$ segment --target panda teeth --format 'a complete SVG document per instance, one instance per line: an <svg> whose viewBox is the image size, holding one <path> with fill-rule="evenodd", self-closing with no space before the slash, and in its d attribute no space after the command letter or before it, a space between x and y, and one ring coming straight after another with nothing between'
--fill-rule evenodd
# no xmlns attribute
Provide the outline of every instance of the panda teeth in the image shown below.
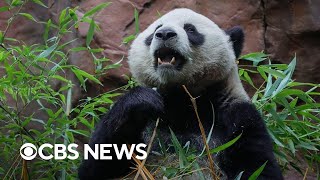
<svg viewBox="0 0 320 180"><path fill-rule="evenodd" d="M172 61L171 59L170 64L174 65L175 63L175 57L172 57Z"/></svg>
<svg viewBox="0 0 320 180"><path fill-rule="evenodd" d="M161 65L163 63L159 57L158 60L158 65Z"/></svg>
<svg viewBox="0 0 320 180"><path fill-rule="evenodd" d="M158 56L158 65L166 64L170 64L174 65L176 61L175 58L176 57L172 57L171 61L169 62L163 62Z"/></svg>

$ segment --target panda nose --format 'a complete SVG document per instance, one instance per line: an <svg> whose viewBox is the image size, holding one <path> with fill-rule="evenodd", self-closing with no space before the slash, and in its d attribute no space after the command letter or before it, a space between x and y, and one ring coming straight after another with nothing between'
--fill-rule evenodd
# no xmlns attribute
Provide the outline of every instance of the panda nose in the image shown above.
<svg viewBox="0 0 320 180"><path fill-rule="evenodd" d="M167 29L169 28L165 29L161 29L157 31L155 35L157 39L166 40L177 36L177 33L171 29Z"/></svg>

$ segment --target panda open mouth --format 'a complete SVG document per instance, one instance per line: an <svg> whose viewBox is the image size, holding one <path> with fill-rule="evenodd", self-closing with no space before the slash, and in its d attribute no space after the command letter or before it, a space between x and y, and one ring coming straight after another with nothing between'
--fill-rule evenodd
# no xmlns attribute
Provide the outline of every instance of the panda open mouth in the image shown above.
<svg viewBox="0 0 320 180"><path fill-rule="evenodd" d="M165 47L164 47L157 50L156 50L154 55L155 57L155 66L156 68L160 67L173 68L173 67L178 70L180 70L184 64L185 64L186 60L183 55L182 55L177 51L171 48Z"/></svg>

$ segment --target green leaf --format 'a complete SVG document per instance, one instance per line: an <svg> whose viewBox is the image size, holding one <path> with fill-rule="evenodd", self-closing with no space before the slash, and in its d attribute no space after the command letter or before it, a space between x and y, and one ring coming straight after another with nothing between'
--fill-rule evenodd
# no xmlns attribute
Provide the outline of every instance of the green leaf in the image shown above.
<svg viewBox="0 0 320 180"><path fill-rule="evenodd" d="M50 77L64 82L70 83L69 82L69 80L68 80L63 77L59 75L53 75Z"/></svg>
<svg viewBox="0 0 320 180"><path fill-rule="evenodd" d="M70 16L74 21L78 23L77 20L78 22L78 17L74 10L73 9L69 9L69 14Z"/></svg>
<svg viewBox="0 0 320 180"><path fill-rule="evenodd" d="M304 175L304 171L303 173L302 171L299 166L298 166L295 164L291 162L289 163L291 166L292 167L297 171L303 176Z"/></svg>
<svg viewBox="0 0 320 180"><path fill-rule="evenodd" d="M318 149L313 145L309 143L303 142L301 142L301 143L297 145L297 147L301 147L307 149L315 151L318 151Z"/></svg>
<svg viewBox="0 0 320 180"><path fill-rule="evenodd" d="M23 1L21 0L14 0L11 2L11 6L18 6L23 4Z"/></svg>
<svg viewBox="0 0 320 180"><path fill-rule="evenodd" d="M273 140L277 145L281 147L285 147L281 141L276 137L272 131L268 130L269 134Z"/></svg>
<svg viewBox="0 0 320 180"><path fill-rule="evenodd" d="M87 34L86 41L86 45L88 48L92 40L94 35L95 23L93 19L92 19L90 23L89 29Z"/></svg>
<svg viewBox="0 0 320 180"><path fill-rule="evenodd" d="M271 88L273 86L272 77L272 76L269 72L268 77L266 88L263 96L265 99L265 97L269 97L272 93Z"/></svg>
<svg viewBox="0 0 320 180"><path fill-rule="evenodd" d="M235 138L226 143L215 148L210 150L210 152L211 154L220 152L221 151L226 149L232 145L239 140L242 134L239 135Z"/></svg>
<svg viewBox="0 0 320 180"><path fill-rule="evenodd" d="M206 180L206 179L202 171L198 171L198 175L197 179L202 180ZM201 168L199 164L195 161L193 165L193 166L196 170L200 170Z"/></svg>
<svg viewBox="0 0 320 180"><path fill-rule="evenodd" d="M161 169L162 167L162 172L164 173L164 177L166 177L166 179L175 177L176 175L177 173L178 175L179 170L178 168L166 167L162 166Z"/></svg>
<svg viewBox="0 0 320 180"><path fill-rule="evenodd" d="M86 47L77 47L69 49L74 52L83 51L88 50L88 48Z"/></svg>
<svg viewBox="0 0 320 180"><path fill-rule="evenodd" d="M68 140L68 142L73 143L74 141L74 137L72 132L68 131L66 133Z"/></svg>
<svg viewBox="0 0 320 180"><path fill-rule="evenodd" d="M82 70L76 68L72 68L72 70L74 73L82 76L89 79L90 80L96 83L101 85L102 86L104 85L97 79L92 75Z"/></svg>
<svg viewBox="0 0 320 180"><path fill-rule="evenodd" d="M273 92L273 96L274 95L278 93L286 87L291 80L291 78L293 74L296 64L296 57L294 57L294 58L290 64L289 63L288 70L284 71L288 73L287 74L286 77L282 80L281 81L278 86L276 90Z"/></svg>
<svg viewBox="0 0 320 180"><path fill-rule="evenodd" d="M85 13L83 17L85 17L90 16L103 9L111 4L110 2L106 3L103 3L99 5L98 5L87 12Z"/></svg>
<svg viewBox="0 0 320 180"><path fill-rule="evenodd" d="M60 14L59 19L59 25L61 26L63 21L64 21L66 15L67 9L63 9Z"/></svg>
<svg viewBox="0 0 320 180"><path fill-rule="evenodd" d="M51 25L51 20L50 18L46 24L46 26L43 36L43 38L45 42L48 40L48 36Z"/></svg>
<svg viewBox="0 0 320 180"><path fill-rule="evenodd" d="M116 64L112 64L107 66L102 69L106 70L111 69L115 69L120 67L123 65L119 63L114 63Z"/></svg>
<svg viewBox="0 0 320 180"><path fill-rule="evenodd" d="M277 94L277 97L286 97L294 95L303 95L306 93L301 90L297 89L285 89L283 90Z"/></svg>
<svg viewBox="0 0 320 180"><path fill-rule="evenodd" d="M186 167L188 162L187 159L187 158L182 147L174 133L171 129L170 127L170 129L171 137L172 141L175 151L179 156L179 162L180 168L184 168Z"/></svg>
<svg viewBox="0 0 320 180"><path fill-rule="evenodd" d="M82 117L78 117L79 121L83 124L90 129L93 129L94 127L93 128L92 124L89 123L88 120Z"/></svg>
<svg viewBox="0 0 320 180"><path fill-rule="evenodd" d="M245 71L243 75L247 82L253 87L255 87L252 81L252 80L248 74L249 73Z"/></svg>
<svg viewBox="0 0 320 180"><path fill-rule="evenodd" d="M77 130L69 129L70 132L81 135L87 137L89 137L90 133L88 131L82 130Z"/></svg>
<svg viewBox="0 0 320 180"><path fill-rule="evenodd" d="M272 67L263 66L259 66L258 68L258 72L259 70L263 70L263 71L268 73L274 76L275 77L285 78L285 75L283 73L273 69L270 68Z"/></svg>
<svg viewBox="0 0 320 180"><path fill-rule="evenodd" d="M19 13L19 15L21 15L35 22L37 22L33 16L31 14L27 13Z"/></svg>
<svg viewBox="0 0 320 180"><path fill-rule="evenodd" d="M289 109L289 111L291 115L292 116L293 116L295 120L299 120L298 116L296 114L295 110L291 107L286 98L283 97L278 99L282 102L282 104L288 111Z"/></svg>
<svg viewBox="0 0 320 180"><path fill-rule="evenodd" d="M135 32L137 35L140 31L139 26L139 13L136 8L135 10L134 8L134 12L135 26Z"/></svg>
<svg viewBox="0 0 320 180"><path fill-rule="evenodd" d="M2 31L0 31L0 44L2 44L4 39L4 37Z"/></svg>
<svg viewBox="0 0 320 180"><path fill-rule="evenodd" d="M320 118L317 117L306 111L299 111L298 113L301 115L305 116L307 118L311 118L309 119L314 120L320 123ZM303 136L307 135L308 134L304 134Z"/></svg>
<svg viewBox="0 0 320 180"><path fill-rule="evenodd" d="M102 48L98 48L96 49L89 49L90 52L95 53L103 52L105 50Z"/></svg>
<svg viewBox="0 0 320 180"><path fill-rule="evenodd" d="M296 152L293 141L290 139L288 139L288 142L289 148L293 155L294 153L295 155L295 150Z"/></svg>
<svg viewBox="0 0 320 180"><path fill-rule="evenodd" d="M127 44L134 40L136 37L135 35L132 35L125 37L122 42L123 44Z"/></svg>
<svg viewBox="0 0 320 180"><path fill-rule="evenodd" d="M2 50L0 53L0 61L1 63L4 59L4 52Z"/></svg>
<svg viewBox="0 0 320 180"><path fill-rule="evenodd" d="M33 2L37 4L46 8L49 8L40 0L32 0Z"/></svg>
<svg viewBox="0 0 320 180"><path fill-rule="evenodd" d="M259 176L265 167L268 161L266 161L263 165L256 170L248 179L249 180L256 180Z"/></svg>
<svg viewBox="0 0 320 180"><path fill-rule="evenodd" d="M10 8L9 6L2 6L4 7L0 7L0 12L8 11Z"/></svg>
<svg viewBox="0 0 320 180"><path fill-rule="evenodd" d="M53 45L41 53L39 54L37 58L46 58L47 57L54 51L58 44L57 43Z"/></svg>
<svg viewBox="0 0 320 180"><path fill-rule="evenodd" d="M238 59L243 59L245 60L252 61L254 66L259 65L257 64L265 60L266 58L267 60L268 55L265 54L261 52L256 52L254 53L250 53L242 56Z"/></svg>
<svg viewBox="0 0 320 180"><path fill-rule="evenodd" d="M80 85L86 90L85 82L83 76L76 70L78 69L72 68L71 69L76 76L80 82Z"/></svg>
<svg viewBox="0 0 320 180"><path fill-rule="evenodd" d="M67 46L72 43L78 40L79 39L74 38L76 39L73 39L69 41L64 43L57 48L57 50L62 50ZM61 55L64 56L64 54Z"/></svg>
<svg viewBox="0 0 320 180"><path fill-rule="evenodd" d="M24 120L21 125L21 127L26 127L24 126L28 125L32 118L32 116L30 116Z"/></svg>

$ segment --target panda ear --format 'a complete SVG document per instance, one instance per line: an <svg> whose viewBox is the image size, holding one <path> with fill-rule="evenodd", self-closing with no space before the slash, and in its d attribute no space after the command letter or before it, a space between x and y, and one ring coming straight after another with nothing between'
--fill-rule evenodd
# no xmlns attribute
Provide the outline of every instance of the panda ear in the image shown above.
<svg viewBox="0 0 320 180"><path fill-rule="evenodd" d="M231 36L230 37L230 42L231 40L233 44L233 48L235 53L236 58L238 58L241 53L243 47L244 37L244 33L242 27L238 26L235 26L225 31L227 35Z"/></svg>

